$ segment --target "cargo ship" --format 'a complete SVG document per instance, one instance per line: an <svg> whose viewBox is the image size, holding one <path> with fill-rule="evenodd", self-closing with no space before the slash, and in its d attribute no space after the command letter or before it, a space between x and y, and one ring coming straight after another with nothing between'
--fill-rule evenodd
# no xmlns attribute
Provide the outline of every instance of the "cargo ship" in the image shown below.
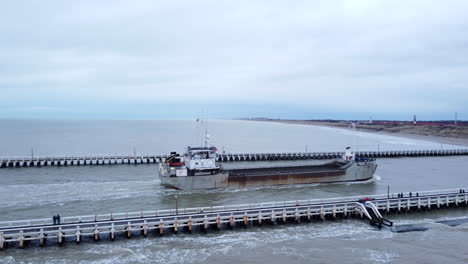
<svg viewBox="0 0 468 264"><path fill-rule="evenodd" d="M217 149L214 147L206 147L188 147L186 153L182 155L174 152L163 162L159 164L159 173L162 184L169 188L184 190L196 190L226 188L255 187L281 185L313 184L322 183L353 182L370 180L372 178L377 166L375 159L363 158L356 158L354 154L348 146L343 157L326 162L322 164L316 165L287 166L246 168L232 169L224 170L221 165L217 162Z"/></svg>

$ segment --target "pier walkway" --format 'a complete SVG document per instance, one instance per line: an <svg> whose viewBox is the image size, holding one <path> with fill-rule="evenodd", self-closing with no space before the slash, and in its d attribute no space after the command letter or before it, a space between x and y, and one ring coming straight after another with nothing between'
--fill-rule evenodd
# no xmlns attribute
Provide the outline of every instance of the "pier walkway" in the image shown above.
<svg viewBox="0 0 468 264"><path fill-rule="evenodd" d="M160 162L168 157L168 155L132 155L112 156L83 156L79 157L73 156L54 157L16 158L0 158L0 168L23 167L62 166L100 165L135 164L143 164ZM286 152L284 153L238 153L222 154L218 155L218 161L223 162L239 161L280 160L295 160L318 159L331 159L341 157L345 152ZM432 150L402 150L380 151L356 151L356 157L379 158L408 157L437 156L468 155L468 149L436 149Z"/></svg>
<svg viewBox="0 0 468 264"><path fill-rule="evenodd" d="M380 227L384 225L391 226L392 222L383 218L382 214L389 214L403 211L407 212L461 206L468 206L468 194L461 190L449 190L421 192L401 195L395 193L391 194L311 200L300 200L292 201L206 207L146 211L129 213L93 215L87 216L62 217L60 224L53 225L51 218L0 222L0 248L13 247L18 247L22 248L28 245L62 244L66 242L74 242L79 243L83 241L107 239L113 240L120 237L130 237L140 234L144 236L152 234L162 235L168 232L175 233L182 231L191 232L195 230L206 232L210 230L219 230L223 228L247 227L253 225L271 224L332 219L351 217L363 219L373 225Z"/></svg>

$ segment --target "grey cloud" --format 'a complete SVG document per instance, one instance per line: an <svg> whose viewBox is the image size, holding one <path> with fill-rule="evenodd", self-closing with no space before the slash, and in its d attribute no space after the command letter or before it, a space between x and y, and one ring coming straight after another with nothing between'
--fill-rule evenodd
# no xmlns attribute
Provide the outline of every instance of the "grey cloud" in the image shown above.
<svg viewBox="0 0 468 264"><path fill-rule="evenodd" d="M409 111L462 111L468 98L467 78L468 56L468 20L465 12L468 7L467 1L303 1L136 1L9 1L0 3L0 89L8 100L21 102L20 96L51 97L64 100L85 100L102 97L107 102L116 104L123 101L154 103L168 102L183 104L188 102L300 104L323 109L365 111L393 111L395 107Z"/></svg>

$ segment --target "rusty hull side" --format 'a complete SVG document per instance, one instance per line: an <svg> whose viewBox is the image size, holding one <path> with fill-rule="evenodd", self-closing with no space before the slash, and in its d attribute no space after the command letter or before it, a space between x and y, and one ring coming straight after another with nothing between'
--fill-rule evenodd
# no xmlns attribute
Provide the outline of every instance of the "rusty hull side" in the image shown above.
<svg viewBox="0 0 468 264"><path fill-rule="evenodd" d="M310 173L284 174L273 174L258 176L229 176L228 181L229 187L245 187L254 186L277 185L286 185L303 184L318 183L326 181L325 177L326 178L335 177L342 177L346 175L346 171L343 170L339 171L322 172Z"/></svg>
<svg viewBox="0 0 468 264"><path fill-rule="evenodd" d="M359 165L354 162L351 166L347 166L343 169L324 171L301 172L283 173L270 173L262 175L229 175L228 182L228 186L233 188L244 187L270 186L275 185L285 185L308 184L342 182L363 181L371 179L376 169L376 164Z"/></svg>

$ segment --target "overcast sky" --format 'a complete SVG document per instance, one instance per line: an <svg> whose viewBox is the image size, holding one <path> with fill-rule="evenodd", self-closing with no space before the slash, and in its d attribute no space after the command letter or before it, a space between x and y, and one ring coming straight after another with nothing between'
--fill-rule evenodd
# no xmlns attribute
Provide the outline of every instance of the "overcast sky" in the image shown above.
<svg viewBox="0 0 468 264"><path fill-rule="evenodd" d="M73 118L154 119L192 118L204 109L213 118L232 118L244 116L262 116L288 118L364 118L411 118L414 112L426 119L451 119L456 111L462 119L468 119L468 1L396 1L368 1L364 0L344 1L202 1L50 1L0 1L0 118Z"/></svg>

